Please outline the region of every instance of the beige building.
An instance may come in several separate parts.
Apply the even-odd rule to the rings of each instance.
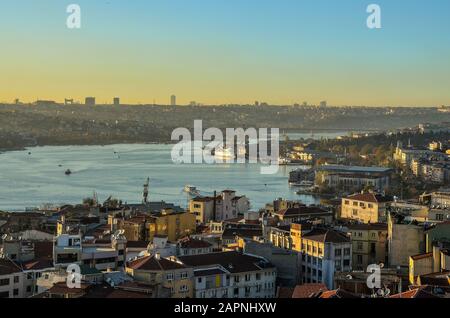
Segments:
[[[196,222],[199,224],[205,224],[210,222],[214,220],[214,197],[197,197],[189,201],[189,209],[190,213],[194,214],[196,218]]]
[[[364,223],[378,223],[386,221],[386,208],[393,202],[393,198],[391,197],[373,193],[359,193],[344,198],[342,199],[341,212],[341,219],[352,219]]]
[[[369,265],[374,264],[387,263],[387,256],[388,228],[387,224],[379,223],[373,224],[356,224],[348,226],[350,236],[352,244],[352,266],[354,270],[366,270]]]
[[[193,269],[179,262],[160,257],[159,254],[152,255],[137,259],[128,263],[125,271],[137,281],[154,285],[160,284],[164,287],[170,289],[172,298],[192,298],[194,294],[193,281]]]
[[[408,222],[404,223],[397,220],[388,213],[388,252],[389,266],[392,267],[398,266],[406,268],[409,266],[409,256],[414,255],[425,253],[426,244],[424,228],[423,226],[411,224]]]
[[[409,261],[409,280],[410,284],[415,284],[420,285],[420,277],[431,274],[444,273],[449,273],[450,269],[450,249],[442,249],[437,246],[434,246],[432,252],[428,253],[410,256]]]

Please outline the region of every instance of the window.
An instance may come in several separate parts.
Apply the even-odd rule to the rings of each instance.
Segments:
[[[362,250],[363,248],[363,242],[357,242],[357,248],[358,250]]]
[[[188,273],[186,272],[182,272],[181,275],[181,279],[187,279],[188,277]]]
[[[352,211],[353,216],[357,216],[358,214],[358,210],[354,209]]]
[[[313,249],[313,253],[317,253],[317,247],[314,246]]]
[[[350,266],[350,260],[344,260],[343,262],[343,266],[346,267]]]
[[[234,281],[235,283],[239,283],[240,281],[240,277],[238,276],[234,276]]]
[[[246,274],[245,277],[245,281],[247,282],[251,280],[251,275],[250,274]]]
[[[349,200],[345,200],[345,205],[350,205],[350,201]]]
[[[169,273],[166,275],[166,279],[169,281],[172,281],[174,278],[174,274],[173,273]]]
[[[19,278],[20,280],[19,276],[14,276],[14,283],[19,283]]]
[[[18,289],[14,289],[13,292],[13,296],[18,296],[19,294],[19,290]]]
[[[261,280],[261,274],[260,273],[256,273],[256,280]]]
[[[350,256],[350,248],[345,248],[344,251],[344,255],[348,256],[349,254]]]
[[[319,247],[318,249],[318,253],[321,254],[322,254],[322,248]]]
[[[373,208],[373,204],[369,203],[368,206],[371,210]]]
[[[26,288],[27,293],[31,293],[32,291],[32,286],[27,286],[27,290]]]
[[[0,292],[0,298],[9,298],[9,291],[4,291],[6,292]]]
[[[336,249],[335,252],[335,256],[341,256],[342,254],[342,250],[340,249]]]
[[[239,288],[235,288],[234,291],[234,296],[239,296]]]
[[[357,264],[362,265],[363,261],[363,256],[361,255],[357,255]]]
[[[187,285],[181,285],[180,288],[180,292],[185,292],[189,291],[189,289]]]
[[[335,263],[335,267],[336,271],[340,271],[341,269],[341,262],[340,260],[336,260]]]

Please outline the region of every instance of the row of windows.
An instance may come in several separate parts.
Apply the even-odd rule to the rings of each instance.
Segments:
[[[374,207],[372,203],[368,203],[366,206],[366,203],[362,202],[359,202],[359,205],[358,202],[353,200],[352,205],[356,207],[356,206],[360,205],[359,206],[359,207],[366,208],[366,207],[370,208],[370,209]],[[350,201],[349,200],[345,200],[344,203],[346,205],[350,205]]]
[[[166,276],[166,280],[169,281],[173,281],[175,277],[174,273],[167,273]],[[180,279],[188,279],[188,272],[181,272],[180,275]]]

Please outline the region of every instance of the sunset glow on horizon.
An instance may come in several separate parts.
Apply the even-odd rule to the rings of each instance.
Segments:
[[[0,0],[0,58],[0,102],[12,102],[17,98],[24,102],[32,102],[38,99],[62,101],[67,98],[83,101],[86,96],[95,96],[98,103],[111,103],[116,96],[127,104],[170,104],[170,95],[175,94],[180,105],[192,101],[205,104],[252,104],[257,101],[280,105],[308,102],[314,105],[325,99],[331,105],[404,106],[436,106],[450,103],[450,2],[445,0],[375,0],[371,1],[297,0],[146,0],[123,1],[75,0],[71,1],[45,0]],[[82,10],[82,27],[78,31],[66,28],[66,6],[77,2]],[[366,7],[371,3],[378,3],[382,10],[382,29],[368,30]]]

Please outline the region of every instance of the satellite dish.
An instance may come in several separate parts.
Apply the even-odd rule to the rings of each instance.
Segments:
[[[379,264],[380,268],[384,268],[385,264],[384,266],[384,263],[381,263]]]

